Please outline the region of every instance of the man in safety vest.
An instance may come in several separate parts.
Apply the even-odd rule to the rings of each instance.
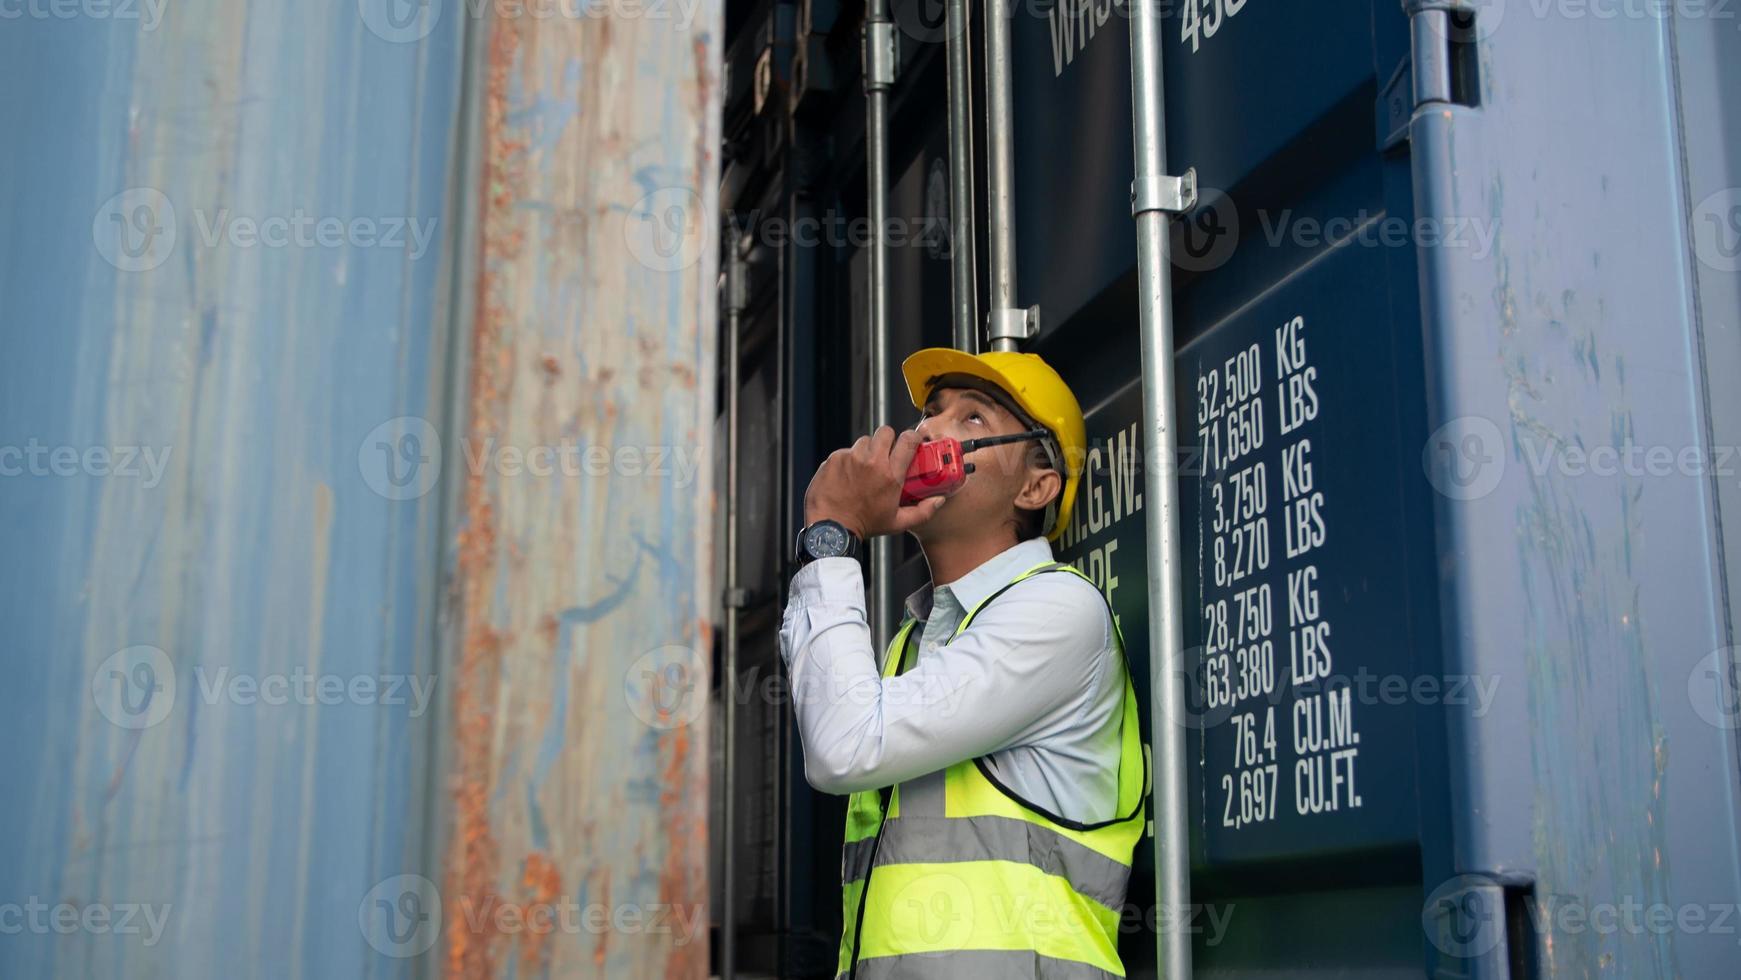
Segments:
[[[807,488],[796,575],[780,632],[810,784],[822,792],[850,794],[842,867],[844,921],[837,974],[851,978],[1095,978],[1124,976],[1116,941],[1134,850],[1142,836],[1149,772],[1121,637],[1100,590],[1072,567],[1055,563],[1050,546],[1068,524],[1086,453],[1084,421],[1077,399],[1055,371],[1033,354],[927,349],[908,357],[901,369],[921,421],[898,435],[887,426],[828,457]],[[921,544],[933,582],[907,599],[905,620],[879,662],[867,622],[865,588],[856,555],[873,536],[911,531]],[[902,481],[923,441],[1014,436],[1037,429],[1044,438],[979,448],[967,454],[974,471],[952,494],[902,505]]]

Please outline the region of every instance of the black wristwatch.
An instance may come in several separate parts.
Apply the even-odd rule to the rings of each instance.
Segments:
[[[835,520],[823,519],[801,529],[798,533],[795,556],[800,569],[814,559],[829,557],[855,557],[859,552],[861,541],[844,526]]]

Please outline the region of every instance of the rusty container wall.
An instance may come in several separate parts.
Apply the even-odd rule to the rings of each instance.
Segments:
[[[0,893],[9,933],[0,937],[0,975],[15,977],[409,976],[414,963],[368,917],[422,853],[431,742],[443,685],[434,663],[440,508],[426,435],[442,425],[450,331],[443,298],[454,227],[449,210],[465,28],[460,17],[397,26],[377,3],[152,2],[14,7],[0,23],[0,182],[0,515],[0,624],[5,631]]]
[[[373,977],[527,975],[697,976],[706,970],[704,782],[713,346],[712,158],[718,4],[505,6],[515,19],[491,22],[493,4],[367,0],[317,4],[139,2],[11,7],[0,22],[0,289],[0,578],[1,676],[0,977]]]
[[[467,358],[459,394],[467,451],[454,541],[453,724],[443,749],[452,770],[442,887],[444,975],[457,978],[500,976],[702,977],[707,974],[706,839],[708,684],[712,652],[712,432],[715,398],[718,2],[625,6],[608,18],[492,17],[471,60],[478,78],[481,172],[467,294]]]

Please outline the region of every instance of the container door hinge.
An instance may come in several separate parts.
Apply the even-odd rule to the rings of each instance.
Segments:
[[[1040,333],[1040,307],[1035,305],[1024,309],[1001,309],[989,311],[987,329],[989,338],[993,341],[1004,339],[1020,341],[1032,338]]]
[[[1473,106],[1479,105],[1479,55],[1477,43],[1497,25],[1498,9],[1477,10],[1476,0],[1403,0],[1403,6],[1410,19],[1413,104],[1415,110],[1434,103]]]
[[[1190,167],[1182,176],[1140,175],[1131,184],[1131,213],[1133,218],[1149,211],[1161,211],[1174,215],[1182,214],[1194,208],[1198,199],[1196,171]]]
[[[899,53],[898,38],[894,23],[887,21],[866,21],[862,37],[863,49],[862,53],[863,65],[864,88],[867,93],[874,91],[886,91],[892,88],[898,72]]]

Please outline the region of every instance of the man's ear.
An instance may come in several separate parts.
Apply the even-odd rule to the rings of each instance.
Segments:
[[[1014,502],[1016,506],[1027,510],[1042,511],[1061,494],[1064,476],[1056,470],[1050,469],[1030,470],[1027,480]]]

